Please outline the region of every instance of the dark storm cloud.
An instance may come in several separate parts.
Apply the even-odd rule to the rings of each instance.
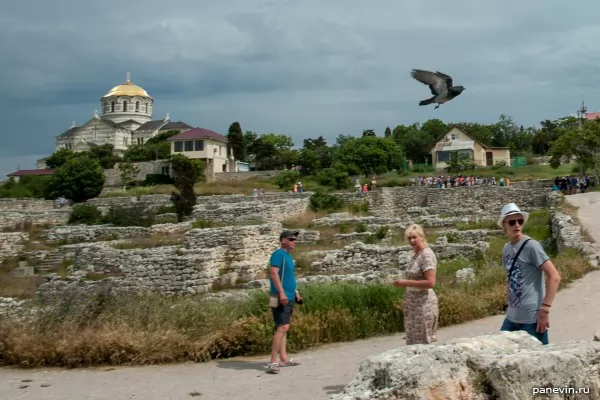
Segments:
[[[288,133],[299,146],[304,138],[323,134],[331,143],[338,134],[358,134],[369,127],[381,134],[385,127],[437,117],[447,121],[467,120],[493,123],[502,112],[512,116],[519,124],[536,125],[542,119],[560,117],[586,99],[591,109],[599,109],[595,96],[600,79],[596,72],[600,54],[594,39],[600,31],[594,18],[600,6],[592,2],[572,4],[555,0],[526,2],[511,0],[492,5],[479,1],[383,1],[373,2],[340,0],[272,1],[232,0],[224,2],[184,0],[131,2],[115,1],[92,2],[69,0],[46,2],[23,0],[4,5],[0,20],[2,65],[0,74],[3,139],[0,165],[12,164],[54,151],[54,137],[68,128],[73,120],[84,124],[100,106],[100,96],[124,81],[126,72],[132,72],[133,81],[148,91],[155,99],[154,117],[159,119],[169,112],[172,118],[225,133],[231,121],[239,120],[244,130]],[[410,68],[436,69],[450,74],[468,89],[461,97],[437,110],[417,106],[418,100],[430,96],[427,88],[409,77]]]

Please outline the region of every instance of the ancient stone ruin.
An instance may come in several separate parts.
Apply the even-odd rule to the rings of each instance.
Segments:
[[[600,399],[600,342],[570,342],[545,346],[525,332],[499,332],[495,334],[452,340],[445,344],[432,346],[416,345],[402,347],[369,357],[361,363],[358,373],[340,394],[333,396],[331,400],[380,400],[403,399],[426,400],[436,399],[457,400],[486,400],[490,399],[517,400],[536,398],[587,399]]]
[[[365,283],[388,281],[399,274],[406,266],[412,252],[403,239],[404,229],[412,223],[423,224],[429,236],[430,243],[439,260],[464,259],[465,266],[456,275],[457,281],[466,282],[474,279],[476,272],[469,260],[485,252],[491,240],[503,236],[494,222],[502,205],[513,201],[528,211],[551,209],[553,240],[559,248],[575,248],[581,250],[593,265],[598,265],[600,252],[598,245],[585,240],[574,220],[556,209],[561,195],[549,191],[548,187],[535,182],[517,182],[508,187],[463,187],[448,189],[409,187],[383,188],[367,194],[346,193],[337,195],[348,209],[328,214],[311,214],[308,209],[311,193],[277,193],[258,196],[208,196],[200,198],[191,218],[181,223],[169,222],[169,212],[162,212],[162,219],[150,226],[66,225],[71,208],[55,209],[52,202],[32,200],[4,200],[0,202],[0,261],[15,264],[11,274],[17,279],[34,279],[37,285],[32,297],[50,304],[67,291],[85,296],[100,290],[109,290],[116,294],[149,292],[170,295],[214,297],[237,295],[243,296],[253,290],[263,290],[268,284],[267,273],[269,254],[278,247],[278,234],[284,228],[298,228],[301,232],[299,244],[294,254],[298,267],[298,281],[300,285],[324,282],[348,281]],[[149,195],[138,198],[106,197],[87,201],[105,213],[113,206],[163,210],[171,206],[167,195]],[[0,313],[15,312],[24,301],[4,300],[0,304]]]

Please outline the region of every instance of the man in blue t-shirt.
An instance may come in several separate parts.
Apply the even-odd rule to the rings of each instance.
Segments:
[[[286,230],[280,234],[280,238],[281,247],[272,253],[269,264],[270,276],[270,296],[278,298],[278,307],[271,307],[275,324],[275,331],[273,339],[271,361],[267,368],[269,372],[278,373],[280,366],[288,366],[299,365],[299,363],[293,360],[288,358],[286,351],[286,335],[289,329],[295,303],[303,301],[296,288],[296,280],[294,271],[295,265],[290,253],[294,248],[299,232]]]
[[[508,286],[506,307],[507,313],[501,328],[502,331],[514,331],[523,330],[535,337],[544,344],[548,344],[548,333],[550,308],[558,289],[561,278],[559,272],[547,255],[540,243],[523,233],[522,229],[528,218],[528,213],[522,211],[513,203],[509,203],[502,209],[498,224],[504,231],[509,240],[502,252],[503,265],[507,273]],[[546,286],[544,274],[549,277]]]

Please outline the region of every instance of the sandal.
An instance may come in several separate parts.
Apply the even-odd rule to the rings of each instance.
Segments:
[[[270,373],[276,374],[279,373],[280,369],[279,364],[277,363],[270,363],[267,367],[267,372]]]
[[[286,362],[281,364],[283,366],[298,366],[302,364],[296,361],[292,358]]]

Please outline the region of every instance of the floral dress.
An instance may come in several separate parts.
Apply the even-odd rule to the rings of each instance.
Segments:
[[[420,289],[407,287],[404,296],[404,321],[406,341],[406,345],[417,344],[428,344],[437,341],[437,333],[439,312],[438,305],[438,299],[433,289]],[[409,280],[425,280],[424,271],[437,268],[437,259],[432,249],[426,246],[420,253],[413,255],[409,264],[405,271],[405,278]]]

